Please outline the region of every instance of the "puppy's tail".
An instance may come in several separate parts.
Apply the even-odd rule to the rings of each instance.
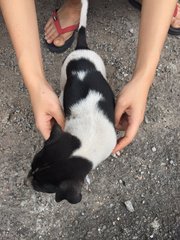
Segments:
[[[79,26],[78,33],[77,43],[76,50],[79,49],[88,49],[87,43],[86,40],[86,26],[87,22],[88,6],[88,0],[81,0],[82,7],[81,8],[80,22]]]

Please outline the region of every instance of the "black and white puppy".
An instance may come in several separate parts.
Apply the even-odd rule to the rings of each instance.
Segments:
[[[31,180],[33,188],[38,191],[50,193],[55,193],[55,199],[58,202],[64,199],[74,204],[80,202],[82,197],[81,190],[84,180],[88,173],[109,156],[116,144],[116,133],[114,127],[114,96],[112,91],[106,80],[106,71],[103,61],[99,55],[88,48],[86,41],[86,35],[85,31],[87,18],[88,4],[88,0],[82,0],[82,6],[77,44],[76,49],[70,53],[63,63],[62,67],[60,84],[61,86],[61,93],[60,100],[63,107],[66,119],[64,132],[56,123],[53,127],[50,138],[44,144],[43,148],[34,158],[32,164],[32,168],[28,176]]]

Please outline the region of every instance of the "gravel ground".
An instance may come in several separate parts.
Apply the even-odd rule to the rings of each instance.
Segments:
[[[163,50],[155,79],[149,95],[145,119],[134,142],[125,149],[117,159],[112,157],[108,159],[89,175],[90,185],[86,184],[83,190],[83,199],[81,203],[76,205],[71,205],[66,202],[56,203],[53,195],[37,193],[23,185],[23,180],[29,169],[33,156],[41,147],[43,142],[41,137],[35,128],[34,121],[28,94],[23,84],[11,44],[1,16],[0,17],[0,103],[1,108],[0,115],[0,161],[0,240],[21,240],[34,239],[53,240],[57,239],[66,240],[146,240],[150,239],[165,240],[180,240],[180,170],[179,166],[180,154],[180,80],[180,38],[168,36]],[[89,17],[88,30],[88,38],[89,46],[100,54],[103,58],[107,67],[108,80],[115,94],[129,81],[134,64],[138,30],[139,13],[124,0],[114,1],[110,0],[100,1],[92,1]],[[62,55],[52,54],[44,47],[43,38],[43,27],[52,9],[57,7],[56,3],[47,0],[41,1],[37,0],[37,8],[44,63],[47,79],[59,95],[59,77],[61,62],[68,53]]]

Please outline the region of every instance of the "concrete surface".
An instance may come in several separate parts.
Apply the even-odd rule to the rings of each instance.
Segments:
[[[144,240],[152,239],[163,240],[180,240],[180,170],[179,166],[180,154],[180,148],[179,144],[180,136],[180,38],[168,36],[164,47],[154,83],[150,91],[145,119],[134,142],[126,148],[118,159],[109,158],[94,171],[89,176],[91,183],[85,186],[83,192],[83,199],[81,203],[74,206],[64,202],[57,204],[53,195],[37,193],[23,185],[23,179],[27,174],[33,156],[42,147],[42,139],[36,130],[27,91],[24,86],[18,68],[14,52],[1,16],[0,19],[0,104],[1,108],[0,115],[0,219],[0,239],[5,240],[54,240],[58,239],[63,240]],[[139,13],[124,0],[114,1],[110,0],[100,1],[93,0],[91,6],[88,24],[88,38],[89,46],[100,54],[106,63],[109,81],[116,94],[130,78],[134,64],[138,29]],[[44,62],[47,78],[59,95],[59,76],[61,63],[66,54],[62,55],[51,54],[43,45],[43,27],[51,12],[57,5],[52,1],[45,0],[41,1],[37,0],[37,8]],[[130,212],[124,204],[128,199],[134,208],[134,212]]]

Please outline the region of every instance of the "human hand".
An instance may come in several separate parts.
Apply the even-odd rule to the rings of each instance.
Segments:
[[[127,84],[120,93],[117,99],[115,110],[115,127],[119,130],[124,130],[125,132],[124,136],[122,138],[118,139],[116,147],[114,148],[113,153],[117,153],[116,152],[121,150],[128,145],[132,141],[136,134],[140,125],[143,121],[147,98],[149,88],[143,83],[139,81],[133,81],[133,80]]]
[[[33,110],[35,118],[36,126],[46,141],[49,138],[51,131],[53,123],[53,119],[55,119],[58,124],[63,128],[64,128],[64,115],[60,105],[59,99],[58,98],[54,92],[51,86],[45,81],[41,83],[39,87],[30,91],[30,94],[32,105]]]

